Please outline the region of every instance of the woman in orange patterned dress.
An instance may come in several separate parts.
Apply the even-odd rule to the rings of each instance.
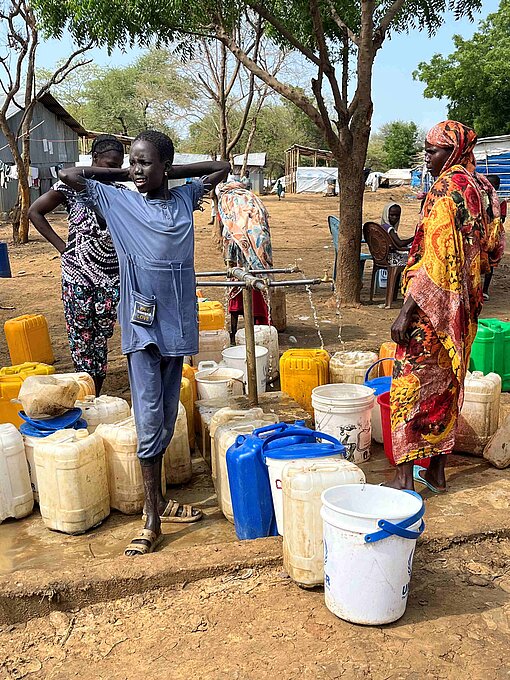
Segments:
[[[453,451],[459,411],[463,402],[464,381],[483,300],[481,276],[501,259],[504,249],[504,234],[500,218],[497,195],[488,181],[476,172],[473,151],[477,138],[473,130],[455,121],[445,121],[432,128],[426,137],[425,156],[428,169],[436,180],[427,195],[403,279],[404,303],[400,313],[392,327],[392,338],[398,344],[390,400],[393,450],[397,467],[395,478],[387,485],[402,489],[413,489],[415,480],[437,493],[446,491],[445,469],[446,455]],[[415,460],[431,458],[428,469],[414,465]]]

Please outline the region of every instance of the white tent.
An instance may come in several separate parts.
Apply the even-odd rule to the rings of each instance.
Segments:
[[[381,183],[387,180],[390,187],[400,186],[406,184],[411,184],[411,169],[391,169],[386,172],[381,174],[380,179]]]
[[[296,193],[326,193],[328,180],[338,180],[338,169],[334,167],[311,167],[299,166],[296,171],[296,184],[297,186]]]

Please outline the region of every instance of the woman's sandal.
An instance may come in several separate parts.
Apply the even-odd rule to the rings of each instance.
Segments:
[[[137,555],[145,555],[153,552],[162,541],[163,539],[163,534],[158,535],[151,530],[143,528],[139,533],[126,548],[124,552],[125,556],[133,557],[136,555],[128,555],[128,552],[133,551],[137,553]],[[142,542],[134,542],[136,541],[144,541]]]
[[[446,493],[447,489],[438,488],[433,485],[427,480],[423,477],[421,473],[426,473],[427,469],[423,467],[418,465],[413,465],[413,477],[414,481],[418,482],[427,487],[432,493],[437,494],[442,494]]]
[[[192,523],[201,520],[203,516],[203,512],[189,504],[181,504],[176,501],[170,500],[160,516],[161,523]],[[141,518],[146,522],[146,514],[144,513]],[[177,514],[181,507],[182,511],[180,515]]]

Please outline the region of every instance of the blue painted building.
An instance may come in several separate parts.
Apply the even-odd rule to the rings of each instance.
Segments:
[[[479,139],[475,149],[475,155],[477,163],[477,171],[484,174],[495,174],[499,176],[501,182],[498,194],[502,197],[510,197],[510,135],[499,136]]]

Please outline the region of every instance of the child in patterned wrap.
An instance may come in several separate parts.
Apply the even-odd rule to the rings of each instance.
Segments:
[[[30,209],[29,216],[36,229],[61,253],[62,285],[62,299],[70,348],[75,370],[89,373],[93,378],[97,395],[99,395],[106,375],[107,367],[108,340],[113,334],[119,297],[119,267],[117,257],[105,221],[78,199],[75,191],[59,180],[51,189],[35,201]],[[123,144],[111,135],[100,135],[94,141],[92,147],[92,161],[94,166],[110,168],[121,168],[124,156]],[[63,203],[68,214],[69,231],[65,243],[49,224],[46,215]]]

